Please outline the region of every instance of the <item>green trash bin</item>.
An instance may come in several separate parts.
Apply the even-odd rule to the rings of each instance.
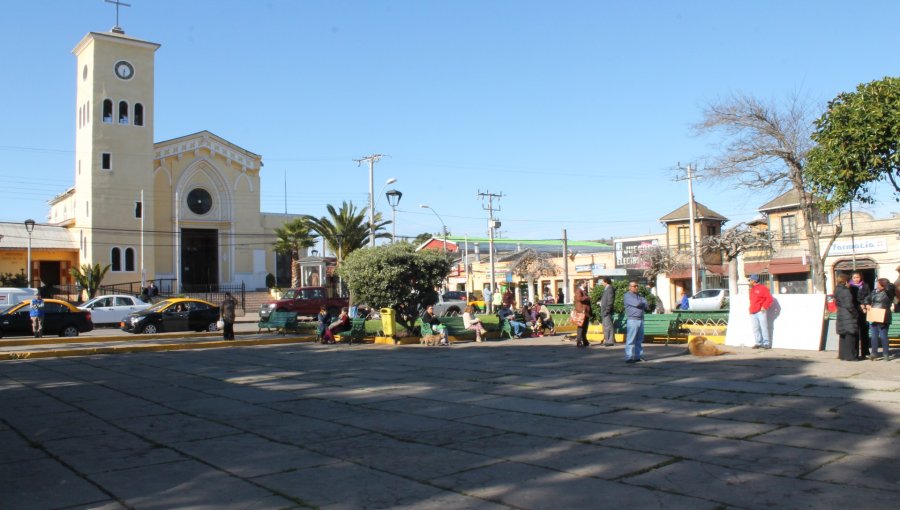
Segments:
[[[385,336],[392,337],[396,334],[395,310],[391,308],[383,308],[380,310],[382,325],[382,330]]]

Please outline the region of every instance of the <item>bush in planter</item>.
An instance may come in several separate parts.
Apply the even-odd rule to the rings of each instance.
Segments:
[[[268,273],[265,278],[265,284],[267,288],[267,289],[271,289],[276,286],[276,279],[274,275],[270,273]]]
[[[624,295],[628,290],[629,280],[614,280],[612,283],[616,291],[616,296],[613,307],[614,315],[617,319],[624,315]],[[602,318],[599,303],[604,289],[604,285],[599,284],[591,289],[590,294],[592,305],[591,321],[597,323],[602,323]],[[646,299],[648,303],[650,311],[655,310],[657,298],[645,285],[639,285],[639,289],[638,294]]]

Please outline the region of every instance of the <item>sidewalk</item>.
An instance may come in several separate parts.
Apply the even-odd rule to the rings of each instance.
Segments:
[[[474,508],[479,509],[642,508],[895,508],[900,494],[900,361],[845,363],[826,352],[737,350],[736,354],[714,358],[684,356],[684,346],[647,345],[645,363],[625,365],[621,347],[581,349],[552,338],[463,344],[450,347],[297,344],[0,362],[0,505],[5,509],[87,508]]]

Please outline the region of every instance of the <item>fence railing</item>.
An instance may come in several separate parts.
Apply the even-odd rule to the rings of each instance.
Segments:
[[[214,304],[219,304],[224,298],[226,292],[230,292],[238,302],[238,309],[245,311],[246,288],[244,282],[237,284],[205,284],[183,285],[181,292],[176,292],[176,279],[163,279],[154,281],[159,290],[158,300],[178,296],[184,296],[202,299]],[[84,294],[79,286],[72,284],[52,286],[43,292],[43,296],[78,303],[83,301]],[[142,288],[140,282],[129,282],[109,285],[100,285],[96,295],[113,294],[122,294],[136,296],[140,296]]]

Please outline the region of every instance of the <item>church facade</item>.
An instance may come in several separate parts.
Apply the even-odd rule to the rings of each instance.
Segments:
[[[75,186],[50,200],[49,224],[66,229],[77,248],[77,264],[111,265],[103,284],[171,279],[183,289],[193,285],[244,284],[249,288],[264,288],[267,273],[275,273],[277,265],[272,247],[275,229],[296,216],[260,213],[260,172],[263,166],[262,157],[207,131],[154,143],[154,57],[159,44],[132,38],[117,28],[105,33],[89,32],[72,50],[77,60],[75,168]]]

